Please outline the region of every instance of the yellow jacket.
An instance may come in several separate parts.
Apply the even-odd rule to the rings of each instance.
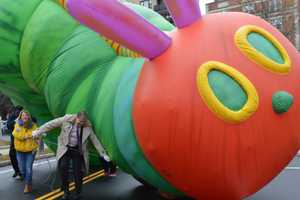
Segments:
[[[35,138],[34,140],[32,137],[32,132],[37,129],[37,128],[36,124],[32,124],[34,125],[29,129],[27,129],[22,126],[20,126],[16,121],[15,127],[13,133],[14,139],[14,143],[16,151],[25,152],[30,152],[36,150],[38,146],[38,143]]]

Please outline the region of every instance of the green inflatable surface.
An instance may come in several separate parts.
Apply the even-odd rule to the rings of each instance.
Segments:
[[[38,119],[38,123],[42,124],[56,117],[62,116],[67,113],[75,113],[83,110],[87,111],[96,134],[112,159],[120,168],[136,177],[142,178],[147,182],[164,191],[178,195],[182,195],[175,188],[162,178],[146,159],[137,142],[134,131],[131,125],[131,102],[140,71],[145,59],[118,56],[113,48],[98,34],[75,21],[69,14],[54,1],[48,0],[0,0],[0,91],[11,98],[14,103],[22,105],[27,109]],[[136,5],[124,2],[125,5],[160,29],[166,31],[171,31],[175,27],[165,20],[161,16],[149,9]],[[45,141],[52,150],[56,152],[59,129],[47,135]],[[94,148],[89,146],[91,166],[98,166],[99,158]],[[116,120],[123,115],[126,120],[120,125]],[[131,148],[127,148],[126,143],[130,143]],[[124,88],[124,83],[128,84],[128,88]],[[137,159],[136,164],[133,159]]]

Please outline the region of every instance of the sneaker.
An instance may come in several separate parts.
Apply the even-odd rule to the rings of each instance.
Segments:
[[[15,178],[20,174],[16,172],[15,172],[12,177]]]
[[[118,175],[115,173],[109,173],[109,175],[107,176],[112,177],[116,177]]]
[[[17,177],[16,175],[16,180],[23,181],[24,179],[24,177],[20,174],[19,173]]]

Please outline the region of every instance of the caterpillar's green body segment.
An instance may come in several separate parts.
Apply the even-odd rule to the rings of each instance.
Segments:
[[[111,158],[117,163],[120,168],[136,177],[142,176],[145,181],[170,193],[179,194],[179,192],[166,182],[147,160],[133,135],[130,135],[133,145],[131,151],[138,155],[140,165],[134,166],[130,156],[124,156],[124,147],[120,146],[120,139],[125,135],[115,131],[118,125],[115,120],[115,111],[119,116],[123,112],[130,112],[128,118],[131,114],[131,104],[119,110],[114,106],[120,104],[120,96],[126,96],[123,92],[118,90],[123,79],[130,68],[134,67],[140,70],[144,62],[144,58],[134,58],[118,56],[114,50],[100,35],[81,25],[76,21],[62,8],[55,1],[47,0],[0,0],[0,91],[10,97],[14,103],[22,105],[32,113],[38,120],[39,124],[67,113],[75,113],[81,110],[87,111],[95,131]],[[160,16],[148,9],[128,3],[123,3],[127,6],[159,28],[166,31],[172,30],[174,27]],[[55,151],[58,131],[47,135],[45,140],[49,147]],[[130,84],[130,93],[125,99],[132,101],[133,92],[137,83],[139,73],[133,73],[134,82]],[[98,156],[93,148],[90,148],[91,165],[98,163]],[[116,105],[116,97],[118,97],[118,102]]]

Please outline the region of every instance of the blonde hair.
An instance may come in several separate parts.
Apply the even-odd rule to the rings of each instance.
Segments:
[[[22,121],[22,114],[24,113],[28,115],[29,119],[26,123],[24,121],[22,125],[23,126],[26,128],[31,128],[33,125],[33,123],[31,115],[29,112],[29,111],[26,110],[22,110],[19,115],[17,119],[19,123],[21,119]],[[19,125],[21,125],[20,122]]]

